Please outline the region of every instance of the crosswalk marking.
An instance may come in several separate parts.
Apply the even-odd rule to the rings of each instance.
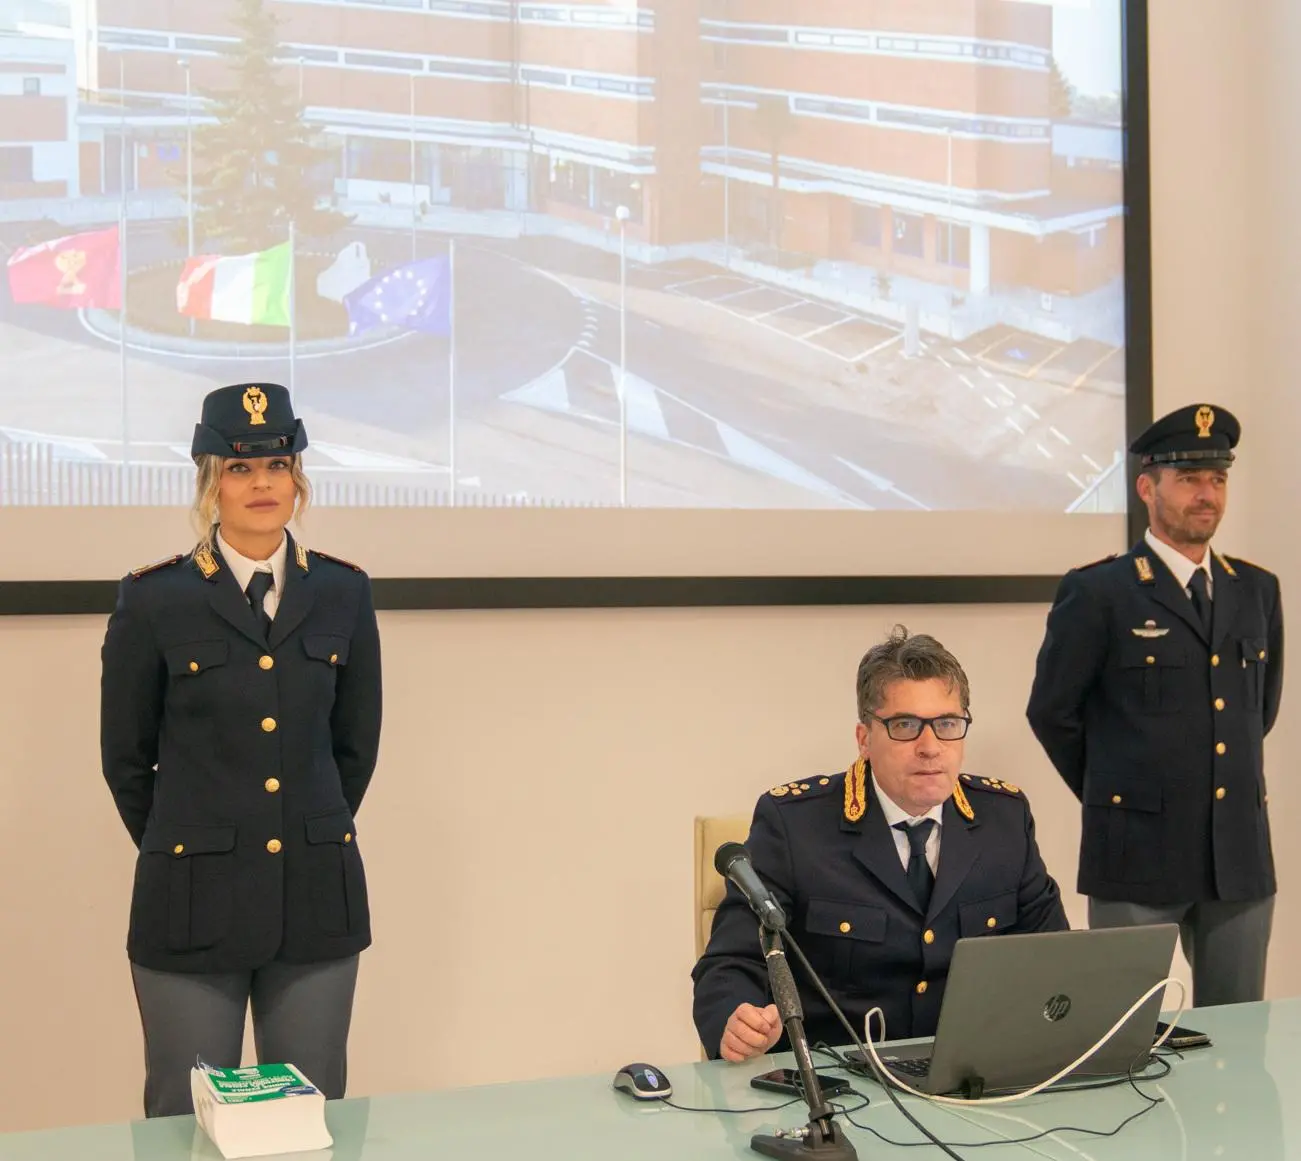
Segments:
[[[756,439],[629,371],[625,374],[626,418],[629,432],[718,457],[850,507],[863,508],[867,505]],[[605,426],[619,425],[618,367],[584,349],[574,348],[559,365],[531,382],[503,394],[502,400]]]

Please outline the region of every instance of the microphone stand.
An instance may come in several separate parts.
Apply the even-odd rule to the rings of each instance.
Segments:
[[[819,1083],[803,1025],[803,1012],[798,990],[785,955],[780,931],[761,923],[760,938],[774,1001],[791,1045],[801,1080],[802,1093],[809,1108],[809,1120],[806,1128],[790,1131],[779,1130],[773,1135],[758,1134],[751,1138],[751,1148],[765,1156],[782,1159],[810,1158],[820,1161],[857,1161],[857,1154],[833,1119],[834,1111],[827,1103]]]

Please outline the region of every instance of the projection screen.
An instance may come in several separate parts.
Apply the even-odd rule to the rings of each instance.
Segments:
[[[586,0],[0,0],[0,535],[25,549],[0,555],[0,581],[101,581],[192,544],[190,439],[204,392],[222,383],[286,384],[312,441],[305,458],[316,496],[300,535],[387,578],[1046,577],[1125,545],[1127,497],[1126,434],[1150,414],[1145,13],[1122,0]]]

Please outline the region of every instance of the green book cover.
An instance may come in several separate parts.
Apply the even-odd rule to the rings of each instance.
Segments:
[[[318,1090],[305,1083],[300,1075],[285,1064],[269,1064],[230,1069],[221,1069],[200,1062],[199,1066],[218,1102],[224,1104],[238,1104],[276,1100],[291,1096],[313,1094]]]

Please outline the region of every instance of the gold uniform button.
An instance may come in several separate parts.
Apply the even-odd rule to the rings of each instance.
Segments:
[[[917,984],[915,990],[918,995],[925,994],[928,988],[927,982],[923,980]]]
[[[1220,663],[1220,659],[1218,654],[1211,656],[1210,662],[1213,667],[1218,667]]]
[[[923,935],[923,942],[928,945],[933,944],[935,940],[935,936],[933,930],[927,929]]]
[[[848,934],[852,929],[852,925],[847,921],[839,923],[839,929],[842,934]]]
[[[260,668],[264,670],[270,670],[274,665],[274,658],[270,655],[264,655],[259,658],[258,664]]]
[[[1145,658],[1146,664],[1150,665],[1154,665],[1156,660],[1154,656],[1149,655]]]
[[[278,792],[280,788],[280,784],[279,780],[273,777],[266,780],[264,784],[265,790],[269,793],[274,793]]]
[[[1223,800],[1226,796],[1227,792],[1224,787],[1218,787],[1215,792],[1215,796],[1217,800]]]
[[[1113,795],[1111,800],[1113,805],[1120,805],[1122,801],[1122,796],[1118,795]]]
[[[1266,652],[1262,650],[1258,654],[1259,660],[1265,660],[1266,656]]]
[[[350,832],[345,833],[344,840],[345,844],[351,843],[353,837]]]
[[[281,841],[273,838],[266,843],[266,848],[269,853],[275,854],[280,852],[282,848]]]
[[[1217,698],[1214,703],[1214,706],[1217,711],[1223,711],[1226,704],[1224,698]]]
[[[184,852],[184,844],[179,843],[174,846],[173,851],[174,854],[179,855]]]
[[[197,661],[191,661],[189,664],[189,668],[191,672],[196,672],[200,669]]]
[[[1216,753],[1219,755],[1224,755],[1227,751],[1227,745],[1223,742],[1219,742],[1216,747]]]
[[[831,779],[824,777],[819,779],[819,784],[823,786],[829,785]]]
[[[988,929],[992,929],[996,928],[997,924],[997,919],[992,916],[986,919],[986,926]]]
[[[275,731],[277,727],[276,719],[269,717],[262,719],[261,726],[262,730],[269,733]]]
[[[337,664],[338,656],[337,654],[331,654],[329,661],[331,665]]]

